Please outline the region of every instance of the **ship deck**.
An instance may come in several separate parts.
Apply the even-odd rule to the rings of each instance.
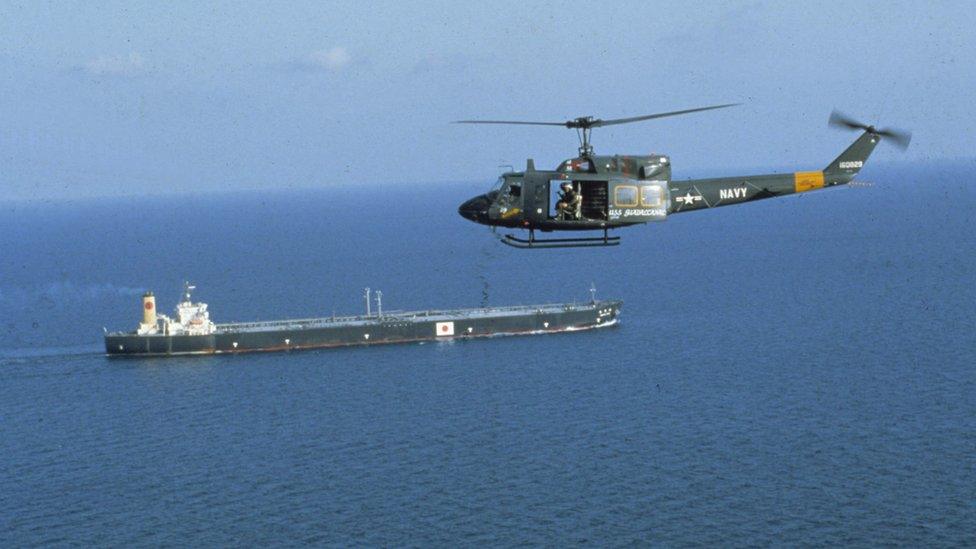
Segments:
[[[342,326],[357,326],[374,325],[379,323],[455,321],[465,319],[486,319],[527,314],[555,314],[566,312],[593,309],[614,305],[615,301],[599,301],[580,304],[570,303],[459,309],[411,311],[384,311],[382,315],[335,316],[329,317],[267,321],[220,323],[216,324],[214,333],[258,332],[280,330],[301,330]]]

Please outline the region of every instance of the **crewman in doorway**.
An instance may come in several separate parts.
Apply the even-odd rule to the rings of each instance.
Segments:
[[[566,181],[561,184],[562,191],[559,196],[559,201],[557,204],[557,211],[558,219],[563,220],[577,220],[581,219],[581,212],[582,196],[575,190],[570,182]]]

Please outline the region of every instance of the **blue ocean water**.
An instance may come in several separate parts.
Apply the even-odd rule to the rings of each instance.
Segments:
[[[871,166],[871,187],[844,188],[673,217],[665,223],[624,230],[622,247],[601,250],[519,251],[505,248],[454,212],[458,202],[482,190],[468,185],[402,185],[0,205],[0,545],[296,544],[379,545],[581,544],[756,545],[761,544],[976,545],[976,267],[972,165]],[[140,292],[153,288],[162,310],[174,305],[184,278],[193,281],[218,322],[358,312],[363,286],[383,290],[387,310],[587,299],[591,281],[602,296],[625,300],[622,323],[613,329],[561,335],[279,354],[111,361],[100,354],[101,328],[130,329],[138,321]]]

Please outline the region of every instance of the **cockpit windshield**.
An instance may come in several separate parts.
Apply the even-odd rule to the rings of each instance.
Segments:
[[[500,176],[495,183],[491,188],[489,192],[495,192],[500,191],[505,181],[504,177]]]
[[[498,204],[503,207],[514,207],[521,203],[522,187],[523,181],[521,177],[509,177],[504,179],[499,191],[496,195]]]

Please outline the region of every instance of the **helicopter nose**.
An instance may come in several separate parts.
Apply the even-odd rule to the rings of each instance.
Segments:
[[[464,218],[477,223],[484,223],[487,219],[490,202],[487,195],[479,195],[461,204],[458,209],[458,213]]]

